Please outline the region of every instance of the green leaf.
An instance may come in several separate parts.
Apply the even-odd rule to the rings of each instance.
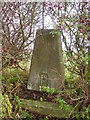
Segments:
[[[62,104],[58,107],[61,109],[63,109],[63,104]]]
[[[41,103],[43,100],[43,98],[41,96],[40,99]]]
[[[79,114],[77,112],[76,117],[78,120],[79,118]]]

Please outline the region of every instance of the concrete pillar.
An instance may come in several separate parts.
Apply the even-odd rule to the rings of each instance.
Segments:
[[[61,84],[61,80],[64,80],[64,70],[63,59],[62,50],[62,46],[60,38],[60,36],[50,34],[52,30],[44,29],[46,30],[39,30],[37,31],[35,43],[33,52],[33,56],[32,56],[30,72],[29,76],[28,85],[27,84],[28,89],[38,90],[36,91],[40,90],[40,86],[48,86],[52,88],[59,89],[59,88]]]

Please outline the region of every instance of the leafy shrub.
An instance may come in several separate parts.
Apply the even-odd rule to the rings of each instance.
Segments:
[[[57,97],[57,101],[59,102],[59,108],[62,109],[66,110],[66,111],[70,112],[71,108],[71,106],[67,104],[65,100],[61,99],[58,95]]]
[[[12,118],[12,105],[9,99],[8,95],[5,94],[1,96],[2,98],[1,97],[2,101],[2,117],[7,118],[7,117]]]

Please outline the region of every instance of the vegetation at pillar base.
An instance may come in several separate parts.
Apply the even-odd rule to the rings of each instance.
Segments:
[[[54,88],[50,88],[46,86],[41,86],[41,92],[45,92],[52,95],[55,93],[55,89]]]
[[[29,2],[25,3],[7,3],[3,2],[1,6],[2,10],[0,10],[2,16],[2,20],[0,21],[2,25],[2,36],[3,34],[2,41],[2,58],[0,58],[0,62],[2,62],[2,94],[0,95],[2,100],[2,114],[0,114],[0,117],[7,119],[10,118],[15,119],[19,119],[24,118],[28,119],[41,120],[58,119],[60,118],[55,118],[53,113],[53,116],[47,115],[45,116],[37,113],[34,113],[30,110],[22,108],[21,98],[34,101],[36,100],[42,102],[46,101],[53,103],[58,103],[59,110],[64,110],[69,112],[69,118],[73,118],[89,120],[90,119],[89,114],[90,107],[88,97],[89,99],[89,92],[88,88],[90,87],[90,77],[89,64],[90,54],[88,51],[87,45],[90,38],[88,33],[89,31],[89,25],[90,23],[88,11],[88,6],[89,2],[70,2],[72,3],[64,2],[44,2],[44,16],[50,16],[54,25],[55,30],[51,32],[51,34],[60,36],[62,40],[62,43],[64,47],[63,54],[63,60],[65,68],[65,81],[61,81],[60,90],[56,90],[52,88],[49,88],[45,86],[42,86],[41,92],[31,91],[27,91],[27,82],[29,75],[29,70],[32,54],[32,46],[34,42],[35,30],[39,25],[40,28],[42,20],[41,18],[42,10],[42,3],[34,3]],[[36,103],[36,108],[38,107]]]

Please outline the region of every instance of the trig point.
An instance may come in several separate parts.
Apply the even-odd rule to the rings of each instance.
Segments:
[[[62,46],[60,38],[60,36],[55,35],[51,34],[51,31],[53,30],[44,29],[46,30],[38,30],[36,34],[36,38],[34,46],[33,54],[31,62],[30,72],[29,76],[28,85],[27,84],[28,89],[39,91],[41,87],[42,86],[46,86],[52,88],[59,89],[62,83],[61,84],[61,80],[64,80],[64,70],[63,59],[62,50]]]

